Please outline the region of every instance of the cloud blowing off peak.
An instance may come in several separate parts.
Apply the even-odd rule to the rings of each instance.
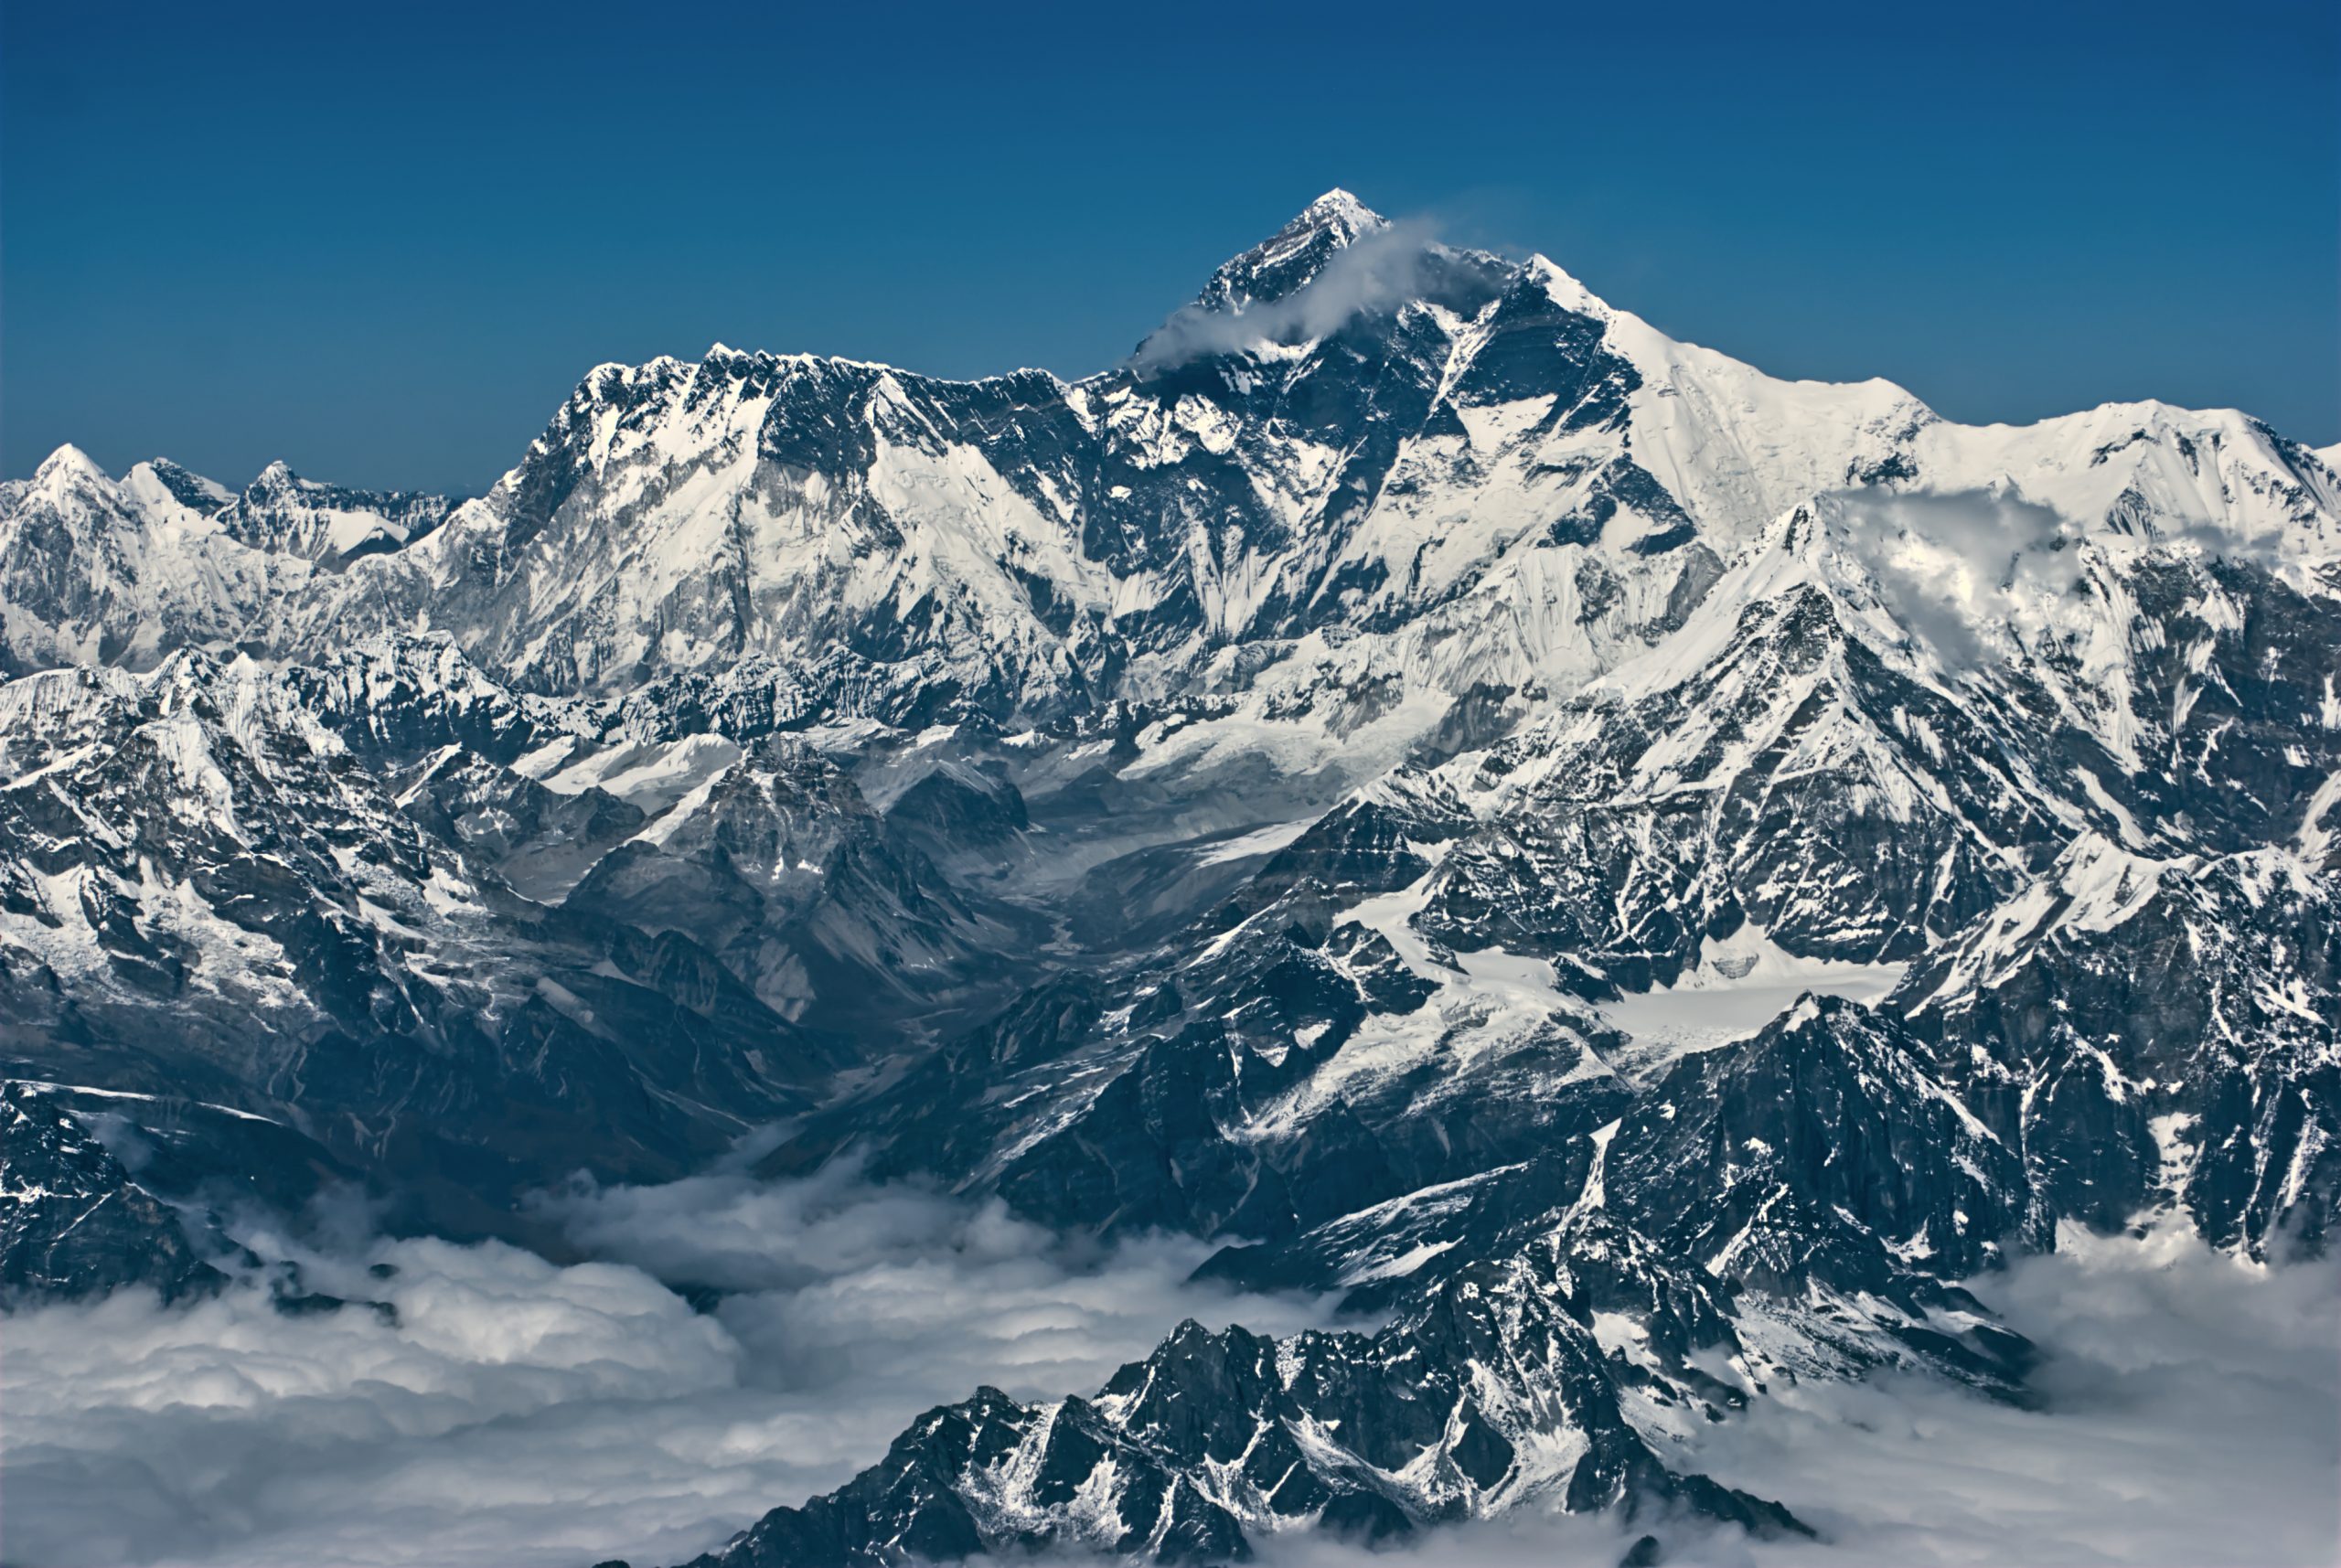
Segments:
[[[1422,294],[1438,242],[1436,232],[1427,221],[1407,219],[1358,229],[1355,238],[1340,246],[1303,286],[1276,298],[1235,300],[1230,309],[1197,303],[1182,307],[1144,340],[1129,360],[1130,369],[1143,377],[1211,356],[1318,339],[1333,333],[1358,315],[1389,310]]]

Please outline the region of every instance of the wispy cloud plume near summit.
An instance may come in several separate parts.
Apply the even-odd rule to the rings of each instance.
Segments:
[[[1428,259],[1438,239],[1429,223],[1411,219],[1399,221],[1361,237],[1334,254],[1307,285],[1277,300],[1253,302],[1241,311],[1220,311],[1191,304],[1174,314],[1141,344],[1128,363],[1136,374],[1150,374],[1210,355],[1325,336],[1362,312],[1391,308],[1423,292]]]

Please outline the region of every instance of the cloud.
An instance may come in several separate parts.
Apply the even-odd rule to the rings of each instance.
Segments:
[[[1427,224],[1404,219],[1361,237],[1334,254],[1307,285],[1277,300],[1254,302],[1240,312],[1211,310],[1192,304],[1180,309],[1141,344],[1130,360],[1132,371],[1143,376],[1210,355],[1324,337],[1362,312],[1385,309],[1419,296],[1425,290],[1427,264],[1435,239]]]
[[[1103,1249],[1014,1218],[997,1199],[965,1203],[906,1186],[870,1187],[843,1161],[801,1181],[765,1184],[734,1169],[661,1186],[602,1189],[582,1183],[545,1203],[568,1234],[598,1255],[630,1263],[679,1286],[710,1285],[736,1292],[716,1316],[753,1353],[756,1373],[796,1389],[903,1390],[918,1408],[965,1397],[984,1381],[1022,1396],[1089,1391],[1186,1316],[1275,1333],[1323,1323],[1325,1308],[1306,1298],[1238,1296],[1185,1278],[1214,1248],[1190,1238],[1154,1238]]]
[[[1869,486],[1829,496],[1823,513],[1835,568],[1851,568],[1866,580],[1897,628],[1930,651],[1947,669],[1956,671],[2015,654],[2017,637],[2036,647],[2046,634],[2077,629],[2087,622],[2071,605],[2083,574],[2083,538],[2104,544],[2111,536],[2085,529],[2051,508],[2003,490],[1907,493]],[[2282,564],[2275,546],[2212,524],[2164,519],[2149,526],[2152,543],[2197,549],[2207,556],[2272,571]]]
[[[1222,1294],[1185,1283],[1205,1245],[1165,1239],[1103,1250],[1065,1243],[999,1210],[829,1170],[805,1181],[758,1183],[736,1167],[657,1188],[574,1186],[540,1202],[590,1260],[563,1266],[507,1246],[367,1237],[354,1213],[335,1213],[326,1235],[246,1218],[236,1232],[263,1256],[297,1262],[308,1288],[392,1305],[395,1325],[365,1309],[284,1318],[251,1286],[172,1311],[138,1294],[15,1315],[4,1341],[5,1561],[52,1564],[578,1564],[618,1554],[647,1564],[689,1558],[773,1508],[834,1487],[873,1459],[914,1413],[991,1382],[1026,1397],[1092,1389],[1183,1316],[1280,1333],[1323,1321],[1321,1303]],[[2175,1235],[2136,1241],[2067,1236],[2067,1250],[1977,1282],[1979,1294],[2048,1352],[2037,1380],[2045,1408],[2014,1411],[1922,1377],[1781,1386],[1677,1461],[1790,1506],[1828,1535],[1821,1544],[1669,1531],[1676,1559],[1721,1568],[2329,1563],[2341,1554],[2333,1479],[2341,1469],[2341,1266],[2328,1261],[2256,1270]],[[1616,1563],[1639,1530],[1531,1509],[1432,1536],[1374,1564]],[[1288,1536],[1263,1543],[1269,1568],[1362,1568],[1367,1555],[1328,1540]],[[731,1292],[711,1312],[694,1312],[679,1291],[710,1285]]]
[[[676,1562],[715,1545],[772,1507],[834,1487],[876,1458],[915,1413],[990,1382],[1027,1397],[1091,1390],[1186,1316],[1288,1329],[1322,1320],[1316,1304],[1187,1285],[1185,1276],[1210,1249],[1195,1241],[1149,1241],[1106,1250],[1064,1245],[999,1210],[828,1172],[806,1182],[766,1184],[724,1170],[660,1188],[575,1188],[545,1201],[593,1261],[561,1266],[511,1247],[343,1236],[325,1243],[249,1216],[235,1229],[262,1256],[296,1262],[307,1289],[395,1307],[395,1325],[365,1309],[286,1318],[251,1285],[176,1311],[137,1294],[21,1313],[6,1322],[5,1386],[5,1561],[88,1564],[574,1564],[618,1554],[641,1563]],[[732,1288],[712,1313],[697,1313],[668,1284]]]
[[[1870,487],[1839,494],[1828,516],[1832,543],[1866,571],[1896,623],[1952,668],[1976,667],[2011,623],[2036,624],[2053,613],[2054,603],[2071,593],[2081,575],[2078,537],[2054,510],[2008,494],[1983,491],[1908,494]]]
[[[1833,1539],[1828,1550],[1758,1548],[1758,1563],[2056,1564],[2332,1564],[2341,1551],[2341,1270],[2331,1260],[2263,1271],[2214,1253],[2191,1237],[2162,1232],[2137,1243],[2067,1232],[2067,1253],[2023,1261],[1978,1291],[2048,1353],[2036,1381],[2044,1408],[2023,1412],[1964,1397],[1938,1383],[1901,1377],[1862,1387],[1804,1385],[1715,1434],[1704,1459],[1717,1478],[1781,1498]]]

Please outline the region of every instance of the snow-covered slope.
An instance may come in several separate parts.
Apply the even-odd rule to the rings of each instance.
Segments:
[[[442,496],[347,491],[299,479],[281,463],[273,464],[240,495],[162,458],[136,464],[116,482],[79,449],[67,445],[49,457],[29,481],[0,483],[0,669],[14,672],[81,662],[144,669],[176,648],[227,649],[249,638],[266,639],[270,628],[320,568],[330,573],[361,554],[397,549],[431,531],[452,505]]]
[[[442,773],[412,783],[363,764],[305,682],[182,651],[143,676],[100,667],[51,671],[0,684],[0,1032],[49,1077],[131,1093],[190,1096],[303,1123],[346,1160],[401,1171],[403,1190],[448,1224],[493,1227],[493,1205],[577,1162],[661,1172],[709,1156],[761,1116],[808,1104],[807,1092],[846,1060],[841,1048],[789,1022],[671,925],[622,923],[587,900],[551,907],[516,892],[503,868],[539,855],[606,853],[640,830],[644,815],[606,797],[563,815],[533,800],[534,786],[481,759],[456,799],[431,794]]]
[[[103,663],[144,669],[177,645],[230,645],[264,612],[282,604],[307,581],[309,564],[249,549],[225,533],[215,515],[227,497],[218,486],[167,464],[140,464],[117,485],[76,447],[53,453],[30,480],[0,483],[0,667],[13,673],[60,665]]]

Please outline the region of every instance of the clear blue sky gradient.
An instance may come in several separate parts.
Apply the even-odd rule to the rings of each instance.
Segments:
[[[1955,419],[2023,421],[2120,397],[2245,407],[2314,444],[2341,439],[2341,7],[2326,4],[1726,5],[1221,7],[630,5],[525,0],[176,4],[5,0],[0,76],[0,470],[16,476],[69,439],[113,469],[163,453],[235,485],[277,456],[315,478],[477,492],[511,463],[590,365],[730,345],[842,354],[960,377],[1036,364],[1073,376],[1111,365],[1232,254],[1333,184],[1463,241],[1544,253],[1663,329],[1792,377],[1891,377]]]

